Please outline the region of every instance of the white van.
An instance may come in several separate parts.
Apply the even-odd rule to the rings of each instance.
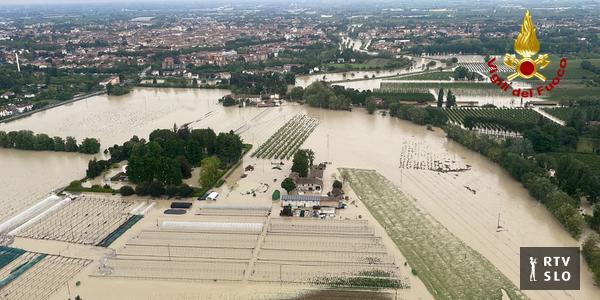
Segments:
[[[219,195],[217,192],[211,192],[206,198],[206,200],[211,201],[216,201]]]

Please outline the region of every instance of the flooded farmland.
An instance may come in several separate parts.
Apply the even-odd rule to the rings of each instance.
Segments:
[[[376,170],[414,200],[416,208],[425,211],[456,237],[488,260],[514,284],[518,286],[519,258],[519,246],[575,246],[579,243],[569,236],[543,207],[527,194],[526,190],[498,166],[484,158],[445,138],[441,130],[430,131],[405,121],[378,115],[369,115],[359,108],[352,112],[322,110],[291,104],[269,108],[224,108],[217,103],[217,99],[230,92],[226,90],[136,89],[133,93],[120,97],[98,96],[39,113],[10,123],[0,125],[0,129],[5,131],[26,129],[51,135],[99,138],[104,148],[116,143],[122,143],[135,134],[145,138],[154,128],[171,128],[188,122],[192,128],[212,127],[215,131],[234,130],[256,148],[286,122],[299,113],[306,114],[319,122],[302,147],[314,149],[317,161],[330,161],[333,165],[326,170],[326,182],[331,182],[337,168],[355,168]],[[6,215],[0,216],[2,220],[40,200],[47,193],[84,176],[87,163],[91,156],[67,153],[0,150],[0,161],[3,171],[0,175],[0,181]],[[591,299],[600,292],[599,288],[594,286],[588,269],[583,265],[581,291],[524,291],[525,295],[533,299],[563,298]],[[220,190],[230,198],[246,199],[237,192],[249,187],[247,181],[234,181],[226,183]],[[471,167],[463,172],[437,172],[426,166],[436,166],[440,163]],[[270,168],[270,161],[246,157],[242,165],[253,163],[259,167]],[[419,160],[419,168],[406,168],[407,158]],[[264,176],[256,172],[257,182],[272,180],[273,173]],[[236,169],[231,178],[239,178],[241,171]],[[497,231],[498,225],[502,223],[503,231]]]

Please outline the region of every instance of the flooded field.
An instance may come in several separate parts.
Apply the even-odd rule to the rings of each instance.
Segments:
[[[0,130],[14,130],[27,129],[52,135],[99,138],[104,148],[115,143],[122,143],[134,134],[145,137],[155,128],[172,128],[174,124],[190,123],[193,128],[210,127],[218,131],[233,130],[239,133],[245,141],[253,144],[255,149],[298,113],[305,114],[319,122],[301,147],[314,149],[317,161],[332,161],[325,172],[325,186],[329,189],[338,168],[356,168],[376,170],[414,200],[417,208],[426,212],[450,233],[487,259],[514,284],[518,286],[519,246],[575,246],[579,243],[569,236],[543,207],[527,194],[526,190],[498,166],[457,144],[447,140],[439,128],[433,132],[399,119],[368,114],[358,108],[351,112],[322,110],[290,104],[272,108],[255,108],[221,107],[216,100],[229,92],[225,90],[138,89],[123,97],[98,96],[50,110],[10,123],[0,125]],[[42,196],[52,190],[84,176],[89,156],[65,153],[0,150],[2,195],[8,195],[1,204],[13,210],[0,218],[6,218],[40,200]],[[240,166],[254,165],[256,170],[240,180],[244,167],[236,169],[220,189],[222,200],[240,203],[270,203],[271,192],[279,186],[279,182],[289,171],[289,163],[281,170],[273,170],[269,160],[252,158],[247,155]],[[547,292],[525,291],[525,295],[533,299],[561,298],[580,299],[594,299],[600,289],[592,284],[591,276],[586,267],[582,266],[581,291],[565,291]],[[157,290],[137,299],[160,299],[166,295],[180,295],[184,298],[213,286],[209,284],[174,283],[161,281],[152,286]],[[88,293],[104,291],[107,287],[115,288],[106,295],[120,296],[115,290],[126,287],[134,291],[143,291],[149,282],[79,277],[92,286],[86,287]],[[224,296],[231,286],[224,285],[223,290],[211,292],[214,299],[236,299],[235,295],[260,291],[255,286],[244,285]],[[281,297],[281,293],[288,295],[288,287],[264,283],[264,293]],[[470,166],[468,171],[442,173],[434,171],[440,164],[459,169]],[[358,200],[355,208],[365,219],[370,213]],[[410,285],[417,289],[423,285],[415,276]],[[279,253],[274,250],[264,254],[271,258]],[[406,156],[416,161],[413,166],[407,163]],[[154,220],[145,220],[145,226],[151,226]],[[432,297],[426,293],[419,293],[423,299]],[[118,240],[115,247],[123,246],[124,242]],[[497,232],[499,222],[505,230]],[[266,242],[278,243],[278,237]],[[350,247],[347,241],[342,241],[345,247]],[[255,198],[250,191],[258,191]],[[393,243],[385,236],[385,243]]]
[[[468,247],[425,213],[421,211],[413,204],[413,200],[406,196],[390,182],[375,171],[359,169],[341,169],[342,177],[348,181],[361,200],[369,209],[374,216],[386,229],[388,233],[408,259],[411,265],[435,296],[444,299],[481,299],[486,298],[501,299],[504,292],[512,299],[525,299],[522,293],[488,261],[475,251]]]

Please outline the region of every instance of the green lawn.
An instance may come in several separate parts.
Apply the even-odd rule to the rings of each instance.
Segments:
[[[577,146],[576,151],[582,153],[593,153],[594,149],[594,145],[600,145],[600,139],[584,137],[580,137]]]
[[[565,84],[561,82],[561,84],[553,89],[548,95],[548,99],[553,100],[561,101],[562,100],[566,101],[571,100],[575,100],[579,98],[585,99],[588,98],[592,98],[596,95],[600,95],[600,87],[590,87],[583,84],[567,83]]]

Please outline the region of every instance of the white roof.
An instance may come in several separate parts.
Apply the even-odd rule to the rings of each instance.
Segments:
[[[186,231],[184,230],[195,231],[206,231],[229,232],[254,232],[258,233],[262,231],[263,225],[262,223],[246,223],[224,222],[210,222],[188,221],[161,221],[161,229],[165,230]]]

